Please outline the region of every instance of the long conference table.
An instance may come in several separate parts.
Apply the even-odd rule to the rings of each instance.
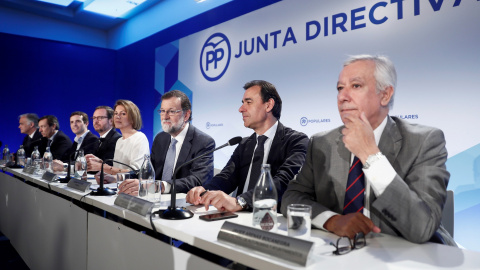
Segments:
[[[45,181],[38,177],[23,173],[21,169],[13,169],[1,167],[0,180],[0,231],[9,238],[12,244],[28,266],[32,269],[218,269],[225,268],[168,244],[145,232],[153,230],[149,218],[114,205],[117,195],[94,197],[70,188],[65,184]],[[305,266],[247,248],[218,240],[217,236],[225,220],[209,222],[203,221],[198,218],[201,214],[213,213],[218,210],[212,209],[207,212],[204,207],[192,206],[185,203],[185,194],[177,194],[177,205],[187,207],[195,213],[194,217],[186,220],[167,220],[154,217],[153,222],[156,232],[254,269],[340,269],[354,268],[383,269],[480,269],[480,253],[458,248],[431,243],[415,244],[398,237],[382,234],[367,234],[367,246],[344,255],[335,255],[331,252],[336,248],[330,245],[338,237],[325,231],[313,229],[310,239],[314,244]],[[239,217],[227,220],[234,223],[251,226],[252,213],[238,212]],[[287,235],[286,220],[283,216],[279,216],[279,227],[277,233]],[[170,203],[170,194],[162,194],[160,208],[166,208]]]

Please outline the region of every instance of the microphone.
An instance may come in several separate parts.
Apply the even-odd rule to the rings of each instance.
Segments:
[[[121,164],[129,168],[133,171],[135,172],[135,169],[129,165],[115,160],[113,159],[107,159],[103,161],[101,166],[100,181],[99,188],[91,193],[92,196],[103,196],[114,195],[117,193],[116,192],[107,188],[104,188],[104,166],[105,162],[110,161]]]
[[[153,214],[158,214],[161,218],[166,219],[176,220],[181,219],[187,219],[193,217],[193,213],[187,209],[183,207],[176,207],[176,194],[175,185],[176,175],[179,170],[183,167],[194,162],[199,159],[214,152],[227,146],[232,146],[237,144],[241,142],[242,137],[238,136],[231,139],[226,143],[214,149],[192,159],[186,162],[175,168],[174,172],[172,176],[171,197],[171,203],[166,210],[159,210]]]

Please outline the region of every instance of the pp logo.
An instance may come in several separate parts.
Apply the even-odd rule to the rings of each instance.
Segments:
[[[200,68],[203,75],[208,81],[215,81],[221,78],[225,73],[229,65],[230,60],[231,56],[231,48],[230,43],[228,39],[224,34],[220,33],[215,33],[208,38],[203,46],[200,57]]]
[[[208,130],[211,126],[210,122],[206,122],[206,127]]]
[[[302,117],[300,120],[301,127],[302,126],[306,126],[308,123],[308,119],[306,117]]]

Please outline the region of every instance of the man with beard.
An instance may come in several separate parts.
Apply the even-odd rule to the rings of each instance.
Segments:
[[[120,132],[119,134],[113,126],[113,116],[114,112],[112,108],[108,106],[98,106],[95,110],[92,118],[93,124],[95,131],[99,133],[100,137],[100,144],[94,153],[94,155],[102,160],[113,159],[117,140],[121,137]],[[112,165],[112,161],[107,161],[106,164]]]
[[[169,193],[175,168],[192,159],[214,149],[215,145],[213,138],[191,125],[190,122],[192,118],[191,105],[190,101],[184,93],[178,90],[174,90],[164,94],[162,97],[161,107],[158,111],[160,115],[163,132],[157,134],[152,145],[151,160],[155,170],[155,179],[162,179],[162,193]],[[176,192],[185,193],[194,187],[200,186],[207,180],[213,177],[213,152],[182,168],[177,174],[176,181]],[[125,193],[133,195],[138,195],[138,180],[126,180],[120,186],[120,193]]]

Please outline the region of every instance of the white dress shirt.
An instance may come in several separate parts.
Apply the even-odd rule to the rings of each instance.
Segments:
[[[171,139],[175,138],[177,141],[176,145],[175,159],[174,164],[173,171],[175,171],[175,167],[184,141],[189,127],[189,123],[186,123],[182,131],[175,137],[171,136]],[[162,182],[164,186],[164,193],[169,193],[171,188],[171,184],[165,181],[162,181]]]
[[[370,193],[370,186],[371,186],[376,196],[378,197],[384,192],[387,187],[393,180],[396,174],[396,172],[389,162],[386,157],[382,155],[382,157],[371,165],[368,169],[363,169],[365,177],[365,195],[364,199],[365,203],[363,213],[365,216],[370,217],[370,207],[369,203]],[[323,226],[328,219],[335,215],[339,215],[338,213],[331,211],[324,211],[324,212],[315,217],[312,221],[313,225],[318,228],[325,229]],[[381,136],[385,128],[387,121],[387,117],[382,121],[382,122],[374,131],[375,140],[378,147]],[[354,156],[352,153],[351,156],[350,164],[353,162]]]
[[[275,136],[278,125],[278,121],[276,121],[274,125],[267,130],[263,135],[267,136],[267,140],[265,141],[264,148],[264,154],[262,164],[266,164],[271,146],[272,143]],[[253,154],[251,160],[249,169],[244,187],[243,193],[247,192],[250,181],[251,170],[252,166],[253,158],[254,154]],[[257,134],[256,133],[257,144],[255,148],[253,153],[255,153],[258,143],[258,136],[262,136]],[[253,181],[257,181],[259,179],[253,179]]]

